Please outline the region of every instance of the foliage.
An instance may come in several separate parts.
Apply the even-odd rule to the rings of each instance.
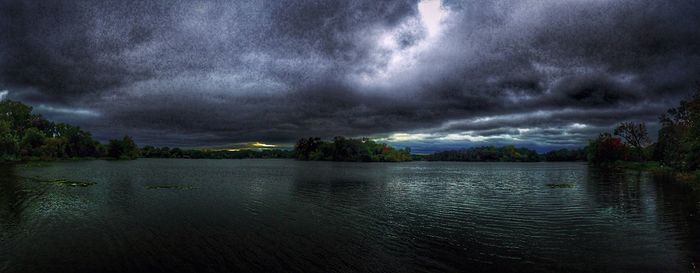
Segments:
[[[635,152],[637,161],[641,161],[645,159],[644,151],[644,147],[650,142],[647,131],[645,123],[623,122],[614,130],[614,135],[622,137],[625,141],[625,143],[633,148]]]
[[[659,139],[654,154],[654,158],[663,164],[678,170],[687,171],[697,170],[700,166],[700,90],[690,99],[682,101],[678,107],[670,109],[665,114],[661,115],[660,120],[662,127],[659,131]]]
[[[41,148],[44,144],[46,137],[44,133],[36,128],[33,127],[26,129],[24,135],[21,140],[20,145],[20,154],[23,156],[30,156],[37,157],[42,154]]]
[[[100,156],[99,149],[99,142],[93,140],[90,133],[82,130],[78,127],[60,123],[55,126],[55,135],[66,140],[66,155],[69,157],[96,157]]]
[[[608,133],[601,133],[597,139],[591,140],[586,148],[588,161],[595,165],[610,165],[618,161],[624,160],[628,160],[628,148],[622,141],[620,138],[614,137]]]
[[[5,161],[13,161],[18,160],[19,152],[19,141],[17,137],[11,129],[11,123],[6,120],[0,120],[0,162]]]
[[[108,153],[109,157],[117,159],[135,159],[139,157],[140,152],[138,148],[131,137],[125,136],[120,140],[110,140],[108,146]]]
[[[383,143],[378,143],[367,138],[355,139],[340,137],[335,137],[332,142],[323,142],[320,138],[310,137],[312,138],[300,139],[295,146],[294,151],[294,157],[299,160],[347,161],[360,162],[396,162],[411,161],[412,157],[410,153],[410,148],[400,149],[396,149]]]
[[[107,157],[109,149],[92,138],[91,134],[78,127],[61,123],[56,124],[47,120],[40,115],[32,113],[32,107],[14,101],[6,100],[0,102],[0,161],[16,161],[24,159],[33,159],[40,158],[45,160],[56,159],[94,157]],[[119,158],[135,158],[133,151],[136,146],[129,137],[130,143],[125,143],[125,138],[112,143],[121,143],[126,151],[122,157],[121,151]]]
[[[693,96],[687,100],[681,101],[678,107],[670,109],[659,117],[661,127],[658,133],[658,142],[646,146],[648,140],[646,129],[643,123],[622,123],[615,131],[615,135],[625,138],[625,144],[621,143],[619,139],[613,137],[607,133],[602,134],[598,139],[591,141],[587,148],[588,158],[591,163],[598,165],[603,165],[630,159],[625,151],[631,148],[635,151],[635,159],[639,161],[646,160],[652,160],[659,162],[658,166],[650,163],[631,165],[627,163],[621,163],[622,167],[650,170],[677,171],[688,173],[696,172],[700,167],[700,85]]]
[[[536,151],[525,148],[516,148],[512,145],[508,145],[501,147],[488,146],[469,148],[465,149],[439,152],[426,156],[425,160],[434,161],[463,161],[480,162],[484,161],[489,162],[534,162],[541,161],[542,158]]]
[[[554,162],[561,161],[587,161],[586,150],[584,149],[558,149],[560,150],[555,150],[548,152],[543,155],[545,161],[550,161]]]

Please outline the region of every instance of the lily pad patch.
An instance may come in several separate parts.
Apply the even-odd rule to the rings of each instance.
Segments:
[[[553,189],[562,188],[574,188],[575,186],[574,184],[562,183],[549,183],[551,184],[546,184],[546,186]]]
[[[194,189],[196,188],[190,185],[186,185],[166,184],[162,184],[160,185],[147,185],[146,188],[149,189],[155,190],[160,189],[168,189],[185,190],[189,190]]]

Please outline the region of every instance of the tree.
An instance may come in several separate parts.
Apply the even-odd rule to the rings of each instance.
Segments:
[[[332,142],[325,142],[313,137],[311,138],[303,138],[299,140],[295,146],[293,154],[295,159],[302,160],[316,160],[339,161],[368,162],[373,162],[377,161],[386,162],[391,162],[408,161],[412,159],[409,149],[398,150],[385,144],[379,143],[365,138],[361,139],[353,139],[341,137],[335,137]]]
[[[0,101],[0,119],[10,122],[10,129],[14,131],[19,135],[24,135],[25,130],[30,127],[31,121],[41,117],[33,114],[32,116],[32,107],[26,105],[19,102],[8,100]]]
[[[544,154],[545,161],[550,161],[554,162],[561,161],[586,161],[586,154],[584,149],[575,149],[573,150],[565,149],[556,150],[550,151]]]
[[[295,146],[294,150],[295,158],[302,160],[311,160],[313,153],[317,152],[322,143],[320,138],[311,137],[307,139],[303,138],[298,140]]]
[[[18,160],[19,148],[19,141],[17,137],[13,133],[10,127],[10,121],[0,120],[0,161],[14,160]]]
[[[508,145],[501,147],[487,146],[467,148],[466,149],[437,152],[425,157],[426,160],[433,161],[446,161],[491,162],[533,162],[540,161],[541,157],[536,151],[525,148],[517,148],[512,145]]]
[[[109,141],[108,150],[108,156],[117,159],[128,159],[132,160],[139,157],[139,150],[132,138],[128,136],[124,136],[121,140],[113,140],[115,139]]]
[[[109,149],[93,139],[90,133],[82,130],[78,127],[62,123],[56,124],[47,120],[40,115],[31,113],[33,108],[19,102],[6,100],[0,102],[0,161],[17,160],[23,156],[28,157],[40,157],[48,159],[72,157],[97,157],[109,155]],[[120,140],[114,143],[112,152],[119,153],[119,157],[132,158],[138,155],[138,150],[132,140],[129,138]]]
[[[700,169],[700,85],[697,89],[695,94],[692,99],[686,102],[686,107],[689,114],[688,144],[689,149],[690,151],[686,157],[688,165],[687,167],[691,170],[696,170]]]
[[[621,139],[614,137],[608,133],[601,133],[597,139],[591,140],[586,148],[588,161],[592,164],[602,166],[607,166],[618,161],[627,159],[627,150]]]
[[[54,159],[63,158],[67,156],[65,152],[66,150],[66,140],[62,138],[47,138],[44,143],[44,144],[41,148],[42,158],[49,159]]]
[[[650,143],[645,123],[623,122],[614,130],[614,135],[619,136],[623,138],[627,144],[634,148],[638,161],[642,161],[644,158],[644,147]]]
[[[182,149],[178,148],[174,148],[170,150],[170,157],[173,158],[182,158],[184,155],[184,153]]]
[[[658,142],[655,148],[654,157],[665,165],[673,168],[679,170],[689,171],[696,170],[700,167],[700,87],[697,88],[696,94],[689,99],[681,101],[678,107],[669,109],[666,113],[659,117],[662,127],[659,131],[659,135]]]
[[[55,136],[66,139],[66,153],[71,157],[95,157],[99,156],[98,146],[98,142],[94,140],[89,132],[84,131],[79,127],[61,123],[55,126]]]
[[[28,128],[25,132],[23,137],[20,143],[21,151],[22,156],[32,156],[36,157],[41,155],[41,151],[40,147],[45,143],[46,136],[43,132],[36,128]]]

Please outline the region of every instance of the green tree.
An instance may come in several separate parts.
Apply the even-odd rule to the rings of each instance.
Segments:
[[[90,133],[82,130],[80,127],[73,126],[61,123],[56,125],[55,136],[66,139],[66,153],[71,157],[97,157],[100,155],[98,148],[99,143],[93,139]]]
[[[115,159],[127,159],[131,160],[135,159],[139,157],[139,150],[137,146],[134,142],[132,138],[128,136],[124,136],[121,140],[113,140],[115,139],[109,141],[108,150],[108,156]]]
[[[333,139],[330,143],[322,141],[318,138],[304,138],[299,140],[296,145],[293,153],[295,158],[301,160],[314,160],[368,162],[373,161],[396,162],[413,160],[410,153],[410,148],[398,150],[385,144],[379,143],[366,138],[358,139],[351,139],[338,136]]]
[[[65,139],[61,138],[47,138],[44,143],[44,144],[41,148],[42,158],[47,159],[57,159],[67,157],[66,152],[65,154],[67,144]]]
[[[294,150],[295,158],[301,160],[312,160],[314,153],[317,153],[322,143],[320,138],[315,138],[311,137],[307,139],[303,138],[298,141],[295,146]]]
[[[659,135],[658,142],[654,151],[654,158],[660,161],[665,165],[680,170],[688,171],[697,170],[700,166],[700,87],[696,93],[690,100],[682,100],[678,107],[669,109],[665,114],[661,115],[660,120],[662,127],[659,131]]]
[[[20,143],[21,154],[24,156],[31,156],[36,157],[41,156],[42,152],[41,151],[41,146],[43,146],[46,138],[46,136],[43,132],[36,128],[32,127],[25,130],[24,135]]]
[[[8,100],[4,101],[0,101],[0,119],[4,120],[9,122],[10,128],[12,130],[18,135],[24,135],[24,131],[30,127],[32,121],[41,117],[32,114],[32,107],[26,105],[19,102]]]
[[[19,141],[16,135],[14,135],[9,121],[5,120],[0,120],[0,162],[4,161],[8,161],[17,160],[19,155]]]

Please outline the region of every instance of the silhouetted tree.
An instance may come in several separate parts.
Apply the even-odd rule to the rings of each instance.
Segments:
[[[109,157],[117,159],[135,159],[139,157],[139,150],[132,138],[128,136],[124,136],[121,140],[109,140],[108,153]]]
[[[644,160],[644,147],[649,144],[650,140],[648,134],[645,123],[623,122],[614,130],[614,135],[622,137],[628,145],[629,145],[635,150],[636,158],[639,162],[640,161]]]
[[[697,170],[700,166],[700,87],[691,99],[681,101],[678,107],[669,109],[665,114],[661,115],[660,119],[661,127],[657,144],[654,153],[654,158],[660,161],[665,165],[680,170]]]

